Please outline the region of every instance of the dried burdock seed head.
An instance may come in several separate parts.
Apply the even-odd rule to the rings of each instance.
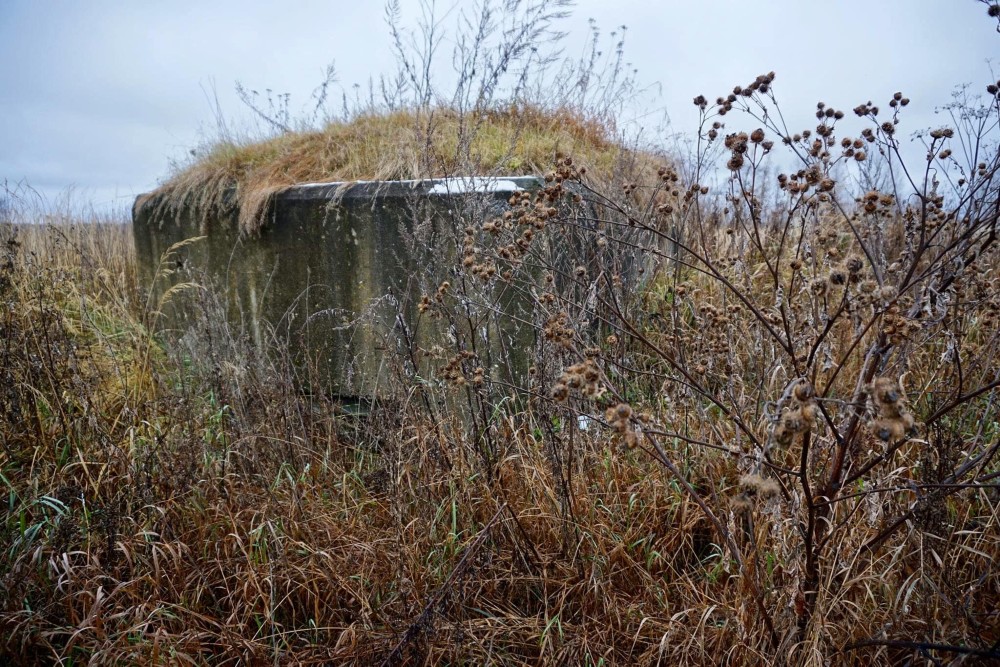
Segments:
[[[749,498],[745,493],[741,493],[731,498],[731,505],[733,510],[738,513],[747,512],[752,509],[752,503]]]
[[[871,387],[871,391],[876,401],[883,403],[895,403],[901,399],[898,382],[890,378],[884,377],[880,377],[875,380]]]
[[[829,279],[830,283],[838,286],[846,284],[847,277],[843,271],[839,270],[835,270],[830,272]]]
[[[569,397],[569,388],[564,384],[558,383],[551,389],[551,397],[558,402],[563,402]]]
[[[879,419],[872,423],[872,431],[879,439],[887,442],[893,440],[899,439],[904,435],[906,430],[901,420],[883,419]]]
[[[863,263],[861,259],[855,256],[851,256],[846,260],[845,265],[849,273],[853,275],[857,274],[861,271],[863,267]]]
[[[807,380],[801,380],[795,387],[793,394],[796,399],[801,402],[805,402],[811,400],[815,394],[812,386]]]
[[[632,415],[633,411],[630,405],[623,403],[619,403],[614,409],[614,413],[616,418],[620,420],[628,420]]]
[[[624,436],[624,444],[628,449],[632,449],[636,447],[638,443],[638,437],[635,431],[629,429]]]
[[[773,438],[776,443],[782,446],[786,446],[790,444],[794,437],[795,433],[787,428],[784,423],[784,420],[779,420],[773,431]]]
[[[801,408],[788,409],[783,413],[781,423],[785,430],[793,434],[801,433],[808,430],[808,425],[802,417]]]
[[[749,496],[756,496],[765,499],[777,496],[780,492],[781,488],[776,480],[762,477],[756,474],[747,474],[740,477],[740,486],[744,493]]]
[[[757,128],[751,133],[750,138],[751,142],[759,144],[765,139],[765,131],[761,128]]]

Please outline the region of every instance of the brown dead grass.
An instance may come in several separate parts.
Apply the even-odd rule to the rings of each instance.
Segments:
[[[973,488],[942,503],[939,516],[869,552],[863,545],[913,500],[902,474],[886,481],[899,491],[844,507],[838,516],[854,523],[828,551],[813,621],[797,642],[795,597],[801,578],[797,510],[776,498],[755,500],[752,516],[727,507],[741,473],[732,459],[716,450],[668,443],[669,451],[725,520],[749,555],[742,571],[718,549],[705,513],[646,451],[625,449],[609,429],[540,438],[545,420],[499,423],[495,430],[505,452],[492,478],[482,473],[472,441],[446,415],[436,424],[410,402],[389,406],[369,428],[336,415],[331,404],[301,394],[275,369],[238,357],[223,357],[207,378],[154,358],[135,287],[134,258],[121,228],[33,229],[1,254],[0,472],[5,493],[0,539],[0,663],[28,665],[58,661],[99,664],[378,664],[400,645],[400,664],[900,664],[914,650],[873,645],[846,652],[842,647],[883,635],[962,646],[991,646],[996,640],[998,514],[995,489]],[[670,416],[695,436],[733,443],[730,419],[695,411]],[[920,451],[905,448],[896,455],[900,471],[915,469]],[[758,380],[756,358],[745,352],[737,369]],[[759,608],[773,616],[778,639],[769,639]],[[710,283],[701,281],[701,300],[714,298]],[[555,459],[566,462],[561,481],[552,470]],[[692,322],[699,337],[711,327]],[[226,324],[210,329],[216,342]]]

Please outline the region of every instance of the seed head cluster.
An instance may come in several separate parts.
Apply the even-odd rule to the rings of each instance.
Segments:
[[[631,425],[631,421],[634,413],[632,407],[626,403],[619,403],[606,409],[605,416],[606,420],[611,427],[621,436],[625,445],[630,449],[635,447],[638,443],[638,435],[635,429]]]
[[[868,392],[877,410],[878,418],[871,423],[871,431],[880,439],[884,441],[891,441],[910,436],[915,430],[915,419],[905,405],[905,396],[899,381],[884,377],[880,377],[867,387]]]
[[[790,445],[796,436],[810,431],[816,420],[817,410],[813,388],[806,380],[800,380],[795,386],[787,404],[781,408],[781,412],[773,430],[773,440],[782,447]]]
[[[596,399],[604,392],[600,383],[600,373],[594,359],[589,358],[584,361],[566,368],[556,383],[552,388],[551,395],[554,400],[562,402],[568,399],[572,391],[578,392],[582,396],[589,399]]]

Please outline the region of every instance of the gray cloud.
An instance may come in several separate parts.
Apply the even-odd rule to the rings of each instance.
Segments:
[[[49,197],[75,185],[99,202],[127,201],[165,176],[170,162],[216,132],[211,98],[216,93],[224,113],[239,127],[250,126],[249,116],[232,91],[237,80],[254,89],[291,93],[293,110],[298,109],[321,79],[324,66],[335,59],[341,84],[347,88],[393,67],[382,2],[193,2],[147,3],[92,0],[84,3],[5,0],[0,8],[0,179],[26,180]],[[586,18],[594,17],[605,32],[627,24],[626,57],[638,68],[640,82],[660,84],[660,94],[648,96],[625,117],[650,125],[666,110],[676,131],[692,131],[697,114],[690,99],[701,92],[713,98],[767,70],[778,71],[777,90],[793,129],[815,125],[811,113],[818,99],[846,110],[867,99],[882,103],[899,88],[912,98],[908,130],[935,124],[934,105],[947,102],[953,84],[985,81],[990,73],[984,59],[1000,54],[1000,40],[981,5],[970,0],[842,0],[835,2],[717,0],[713,3],[581,0],[563,27],[572,34],[564,45],[567,56],[581,53],[588,32]],[[403,3],[404,17],[416,16],[415,0]]]

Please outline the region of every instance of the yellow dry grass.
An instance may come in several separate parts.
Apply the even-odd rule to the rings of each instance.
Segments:
[[[624,146],[606,124],[566,109],[549,110],[520,106],[471,115],[440,108],[429,112],[399,111],[382,115],[361,115],[347,122],[333,122],[321,130],[287,133],[261,142],[220,142],[170,178],[156,191],[170,206],[193,206],[204,215],[224,208],[235,191],[241,229],[251,233],[259,228],[270,201],[278,193],[298,183],[424,179],[468,175],[541,175],[550,169],[557,156],[572,154],[579,164],[587,165],[598,182],[639,163],[649,166],[656,161],[653,155]]]

